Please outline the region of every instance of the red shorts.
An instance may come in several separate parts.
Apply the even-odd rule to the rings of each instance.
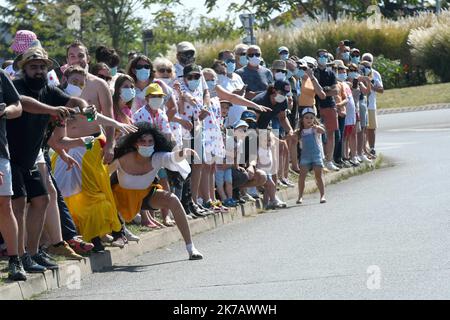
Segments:
[[[344,131],[344,137],[347,137],[351,135],[356,132],[356,125],[346,125]]]
[[[339,126],[338,121],[337,111],[336,108],[321,108],[320,111],[320,115],[322,119],[325,126],[327,132],[334,131],[338,130]]]

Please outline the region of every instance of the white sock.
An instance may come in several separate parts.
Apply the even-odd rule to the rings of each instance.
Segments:
[[[187,244],[186,247],[187,250],[189,254],[192,254],[195,250],[196,252],[196,249],[193,243],[189,243],[191,244]]]

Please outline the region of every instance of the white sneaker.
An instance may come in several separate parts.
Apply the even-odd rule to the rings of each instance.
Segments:
[[[362,163],[363,161],[360,155],[356,155],[358,156],[355,156],[356,160],[358,160],[359,163]]]
[[[370,163],[369,164],[373,162],[365,155],[363,155],[361,156],[360,157],[362,161],[362,162],[366,163]]]
[[[327,162],[326,167],[328,170],[333,171],[338,171],[340,170],[337,166],[336,167],[332,161],[328,161],[330,162]]]
[[[125,227],[124,228],[124,232],[125,236],[129,242],[130,241],[139,242],[140,238],[132,233]]]
[[[240,197],[244,200],[248,202],[256,202],[256,201],[252,196],[247,193],[242,197]]]

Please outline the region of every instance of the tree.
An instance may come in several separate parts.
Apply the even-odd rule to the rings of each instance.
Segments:
[[[384,0],[380,1],[374,0],[246,0],[241,4],[234,2],[229,5],[229,10],[237,12],[243,12],[250,11],[256,13],[256,17],[262,27],[268,27],[272,19],[273,13],[284,13],[280,19],[282,23],[287,24],[291,23],[293,19],[301,15],[305,14],[314,19],[317,19],[318,13],[323,12],[332,20],[338,19],[339,13],[344,12],[349,13],[361,18],[367,17],[367,8],[373,4],[379,4],[383,13],[387,16],[391,17],[395,16],[396,11],[404,9],[410,6],[415,6],[420,7],[422,0]],[[217,6],[217,0],[205,0],[205,5],[210,11]]]

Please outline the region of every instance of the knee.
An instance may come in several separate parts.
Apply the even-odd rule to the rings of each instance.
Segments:
[[[35,207],[39,207],[44,208],[48,206],[50,201],[50,197],[49,195],[45,195],[43,196],[37,197],[31,200],[31,205]]]

